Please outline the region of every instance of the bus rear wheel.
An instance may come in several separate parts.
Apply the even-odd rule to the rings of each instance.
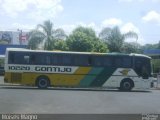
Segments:
[[[123,91],[131,91],[134,85],[133,81],[129,79],[125,79],[121,82],[120,86],[120,90]]]
[[[39,76],[36,82],[37,87],[41,89],[43,89],[47,88],[50,84],[49,79],[48,78],[44,76],[40,76],[40,78]]]

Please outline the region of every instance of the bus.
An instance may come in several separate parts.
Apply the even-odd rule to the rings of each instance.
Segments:
[[[152,72],[151,63],[151,58],[145,55],[139,54],[133,54],[111,53],[98,53],[80,52],[58,51],[49,51],[33,50],[14,48],[7,48],[6,52],[5,63],[5,70],[4,83],[12,83],[24,85],[36,86],[42,89],[50,87],[59,87],[92,88],[117,88],[124,91],[129,91],[133,89],[149,89],[152,81],[152,77],[151,72]]]

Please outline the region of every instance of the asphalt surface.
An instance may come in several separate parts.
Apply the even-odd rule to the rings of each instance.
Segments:
[[[0,79],[0,113],[19,113],[17,114],[26,113],[51,113],[51,114],[55,113],[59,113],[84,114],[82,113],[89,114],[94,114],[98,113],[103,114],[108,114],[112,113],[117,114],[133,114],[152,113],[156,114],[160,113],[160,90],[139,91],[127,92],[121,92],[117,90],[96,90],[92,91],[92,90],[69,89],[58,89],[52,88],[45,90],[41,90],[33,87],[15,86],[3,85],[2,76]]]

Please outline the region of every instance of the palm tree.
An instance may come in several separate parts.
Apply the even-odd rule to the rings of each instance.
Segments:
[[[100,32],[99,36],[101,40],[105,41],[108,46],[108,47],[111,53],[112,52],[121,52],[121,50],[123,46],[125,39],[130,38],[128,37],[135,38],[137,41],[138,37],[137,33],[133,32],[130,31],[130,32],[124,34],[123,35],[119,29],[119,27],[115,26],[117,27],[111,28],[105,28]]]
[[[45,20],[43,24],[38,24],[36,29],[31,31],[29,35],[29,44],[28,44],[31,49],[37,49],[37,47],[41,47],[45,50],[53,50],[54,46],[54,41],[58,39],[61,39],[63,36],[63,39],[65,35],[66,36],[64,31],[61,29],[54,30],[53,27],[53,25],[51,21],[49,20],[46,21]],[[57,32],[58,31],[60,32]]]

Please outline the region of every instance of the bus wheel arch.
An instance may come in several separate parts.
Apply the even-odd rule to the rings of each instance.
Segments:
[[[120,90],[123,91],[131,91],[134,86],[134,84],[133,80],[129,78],[127,78],[123,79],[120,83]]]
[[[44,89],[50,86],[50,81],[48,77],[44,75],[40,75],[42,76],[38,76],[36,80],[36,83],[35,83],[38,88],[43,89]]]

